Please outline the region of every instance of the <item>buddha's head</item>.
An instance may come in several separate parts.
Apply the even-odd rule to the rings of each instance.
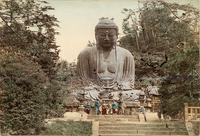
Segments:
[[[114,23],[113,19],[105,18],[100,18],[99,22],[98,23],[95,28],[95,34],[97,45],[97,47],[100,47],[104,49],[110,49],[116,46],[116,44],[118,36],[118,28],[116,24]]]

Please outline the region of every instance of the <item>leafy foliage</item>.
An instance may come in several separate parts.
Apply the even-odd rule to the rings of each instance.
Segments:
[[[49,125],[48,124],[45,130],[41,132],[41,134],[48,135],[70,135],[75,136],[79,135],[84,136],[90,136],[92,133],[92,124],[91,122],[87,122],[75,121],[77,122],[71,121],[67,121],[69,122],[63,121],[57,121],[53,123]]]
[[[63,60],[59,62],[58,62],[56,66],[56,80],[58,81],[62,91],[64,92],[63,96],[64,98],[69,91],[69,87],[71,86],[72,79],[74,75],[75,77],[75,73],[72,70],[72,63],[68,63],[68,62]]]
[[[88,42],[87,46],[90,47],[95,47],[97,45],[93,42],[89,41]]]
[[[200,104],[198,98],[199,100],[198,92],[200,92],[200,86],[199,77],[198,64],[199,48],[196,46],[192,47],[194,48],[189,48],[187,51],[183,52],[178,52],[167,65],[168,75],[164,80],[161,85],[160,92],[162,96],[162,105],[163,113],[173,116],[182,112],[182,108],[184,107],[184,103],[198,103]]]
[[[2,126],[6,129],[11,131],[12,134],[27,134],[36,133],[40,130],[43,125],[43,121],[45,117],[45,113],[46,109],[45,102],[46,98],[45,93],[46,93],[45,86],[48,82],[48,79],[45,74],[41,69],[39,65],[36,64],[28,59],[24,55],[8,53],[6,54],[0,55],[0,83],[1,89],[0,98],[0,108],[3,112]]]
[[[200,129],[199,131],[200,126],[200,122],[192,122],[192,125],[193,131],[195,135],[199,135],[200,133]]]
[[[2,94],[0,97],[0,109],[3,113],[3,122],[7,125],[5,125],[8,130],[15,134],[37,134],[42,127],[44,118],[55,116],[61,116],[63,108],[62,106],[63,91],[56,77],[56,65],[59,58],[59,50],[55,41],[56,29],[58,21],[53,15],[49,15],[49,10],[54,10],[46,1],[34,0],[3,0],[0,9],[0,16],[1,20],[0,25],[0,33],[1,65],[1,89]]]
[[[45,73],[50,77],[56,73],[54,68],[59,57],[59,52],[58,47],[55,42],[55,36],[57,33],[54,28],[58,26],[57,19],[52,15],[47,14],[48,11],[53,9],[51,6],[47,5],[47,2],[38,0],[4,0],[1,7],[0,12],[0,16],[2,20],[0,30],[0,47],[14,48],[16,50],[21,50],[25,52],[31,56],[33,60],[41,65]]]
[[[199,10],[196,9],[188,5],[181,5],[174,3],[173,4],[162,1],[148,1],[143,3],[143,7],[138,10],[140,11],[135,11],[131,9],[124,9],[123,12],[125,16],[123,23],[123,29],[125,36],[120,39],[120,45],[130,50],[134,54],[136,61],[136,87],[147,86],[152,80],[155,85],[160,86],[160,90],[162,103],[163,112],[172,116],[174,116],[180,112],[184,102],[191,102],[199,100],[196,95],[200,88],[198,80],[199,80],[199,70],[198,61],[199,63],[198,35],[199,31],[197,30],[199,18]],[[150,80],[150,82],[146,81]]]
[[[46,114],[46,118],[58,117],[62,117],[64,112],[63,102],[65,91],[66,90],[62,89],[62,86],[58,80],[54,79],[52,80],[51,80],[49,85],[48,85],[46,89],[47,89],[46,96],[46,102],[45,102],[47,107]]]

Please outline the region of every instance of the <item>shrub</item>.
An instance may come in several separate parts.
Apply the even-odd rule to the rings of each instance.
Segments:
[[[54,123],[47,125],[45,130],[41,132],[41,134],[46,135],[64,135],[79,136],[79,135],[84,136],[90,136],[92,133],[92,124],[91,122],[75,121],[77,122],[73,121],[55,121]]]
[[[22,55],[13,53],[5,53],[0,55],[0,86],[1,90],[0,97],[0,108],[3,113],[3,117],[1,121],[1,127],[13,134],[37,134],[44,125],[45,109],[46,109],[45,104],[46,97],[45,96],[45,86],[48,81],[45,74],[41,69],[40,66],[35,63],[26,57]]]

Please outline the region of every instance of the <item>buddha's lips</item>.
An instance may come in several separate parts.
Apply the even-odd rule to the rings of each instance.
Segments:
[[[104,44],[114,44],[114,42],[101,42]]]

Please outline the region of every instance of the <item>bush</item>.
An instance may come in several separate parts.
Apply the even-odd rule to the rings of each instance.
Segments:
[[[0,108],[3,113],[3,117],[0,124],[3,129],[13,134],[37,134],[44,125],[45,111],[46,110],[45,103],[46,98],[45,93],[45,86],[48,81],[45,74],[41,69],[40,66],[35,63],[26,57],[20,54],[10,53],[4,53],[0,55],[0,91],[1,89],[0,96]]]
[[[200,122],[192,122],[193,130],[193,131],[196,136],[200,134]]]
[[[92,132],[92,124],[91,122],[73,121],[55,121],[54,123],[47,125],[45,130],[40,133],[43,135],[64,135],[79,136],[79,135],[84,136],[91,136]]]

